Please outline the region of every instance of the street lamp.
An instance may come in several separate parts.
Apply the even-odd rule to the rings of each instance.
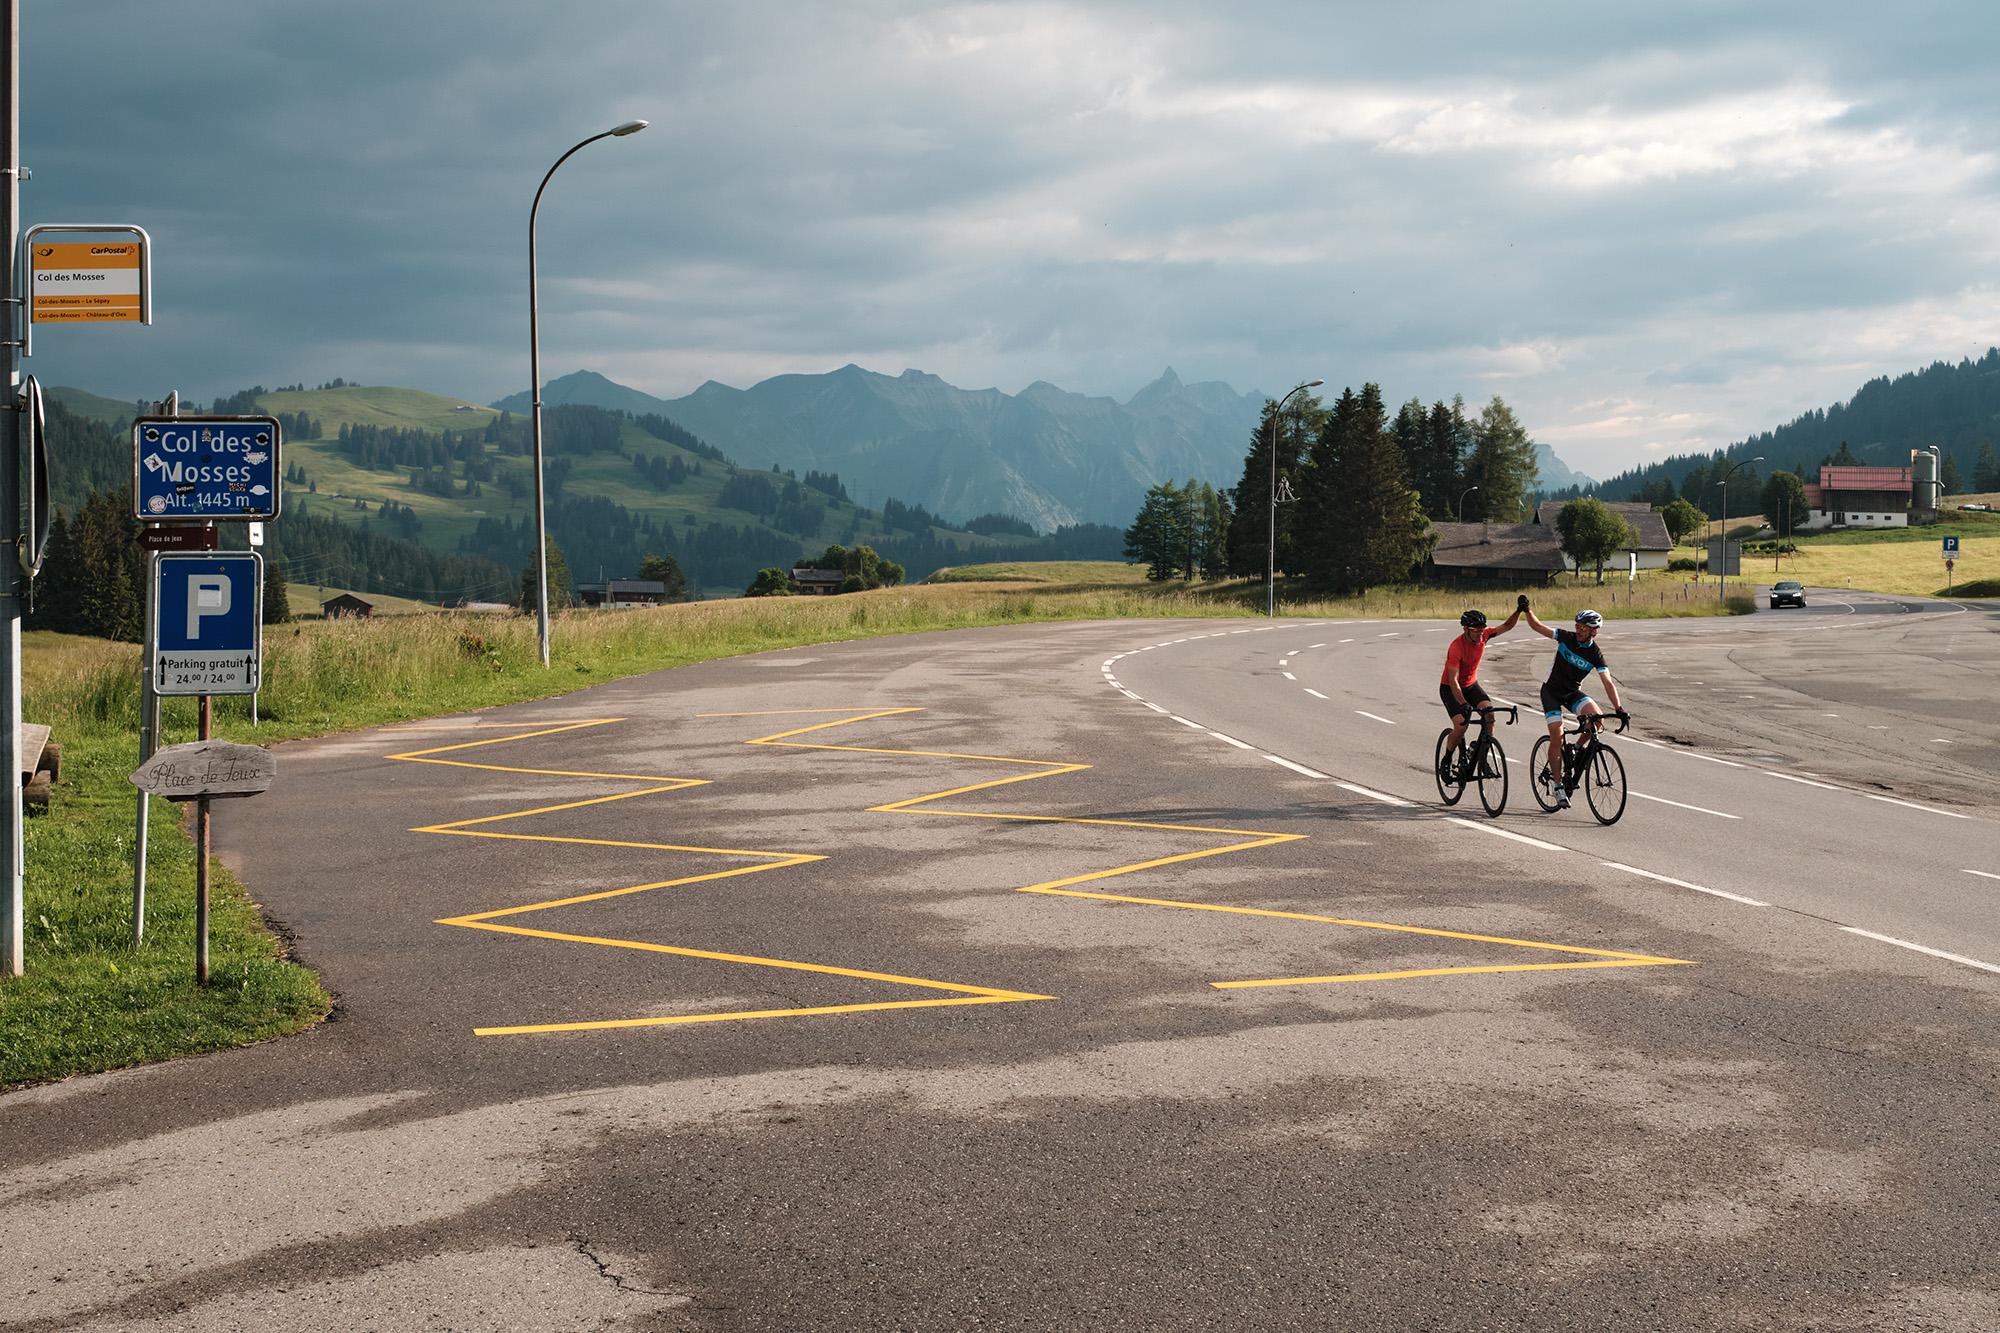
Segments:
[[[1457,515],[1457,521],[1463,521],[1463,500],[1473,492],[1482,489],[1476,484],[1465,489],[1460,496],[1456,507]]]
[[[556,160],[538,187],[531,207],[529,241],[529,297],[530,301],[532,450],[534,475],[538,639],[541,664],[546,669],[550,664],[550,626],[547,584],[547,540],[545,506],[541,386],[539,366],[538,305],[536,267],[536,227],[539,205],[548,182],[565,161],[584,147],[603,138],[628,136],[648,127],[648,120],[631,120],[579,142]]]
[[[1325,381],[1317,379],[1296,386],[1281,399],[1272,414],[1271,428],[1269,521],[1267,531],[1267,618],[1275,615],[1275,517],[1277,498],[1276,484],[1278,465],[1277,444],[1278,420],[1290,398],[1305,390],[1321,386]]]
[[[1721,544],[1718,556],[1718,603],[1725,601],[1727,569],[1727,518],[1726,485],[1729,477],[1736,471],[1751,464],[1764,461],[1764,455],[1738,461],[1727,469],[1718,484],[1721,488]]]

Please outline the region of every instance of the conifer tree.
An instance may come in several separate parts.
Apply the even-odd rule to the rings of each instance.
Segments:
[[[1271,519],[1270,506],[1272,427],[1277,400],[1268,400],[1246,452],[1242,478],[1234,492],[1227,546],[1228,571],[1237,576],[1261,576],[1265,573]],[[1292,397],[1277,425],[1276,446],[1279,488],[1300,486],[1303,454],[1325,419],[1325,408],[1317,397],[1307,390]],[[1295,505],[1278,504],[1275,525],[1278,572],[1295,572],[1299,567],[1293,539]]]
[[[1523,522],[1524,508],[1538,478],[1534,445],[1509,406],[1496,395],[1480,414],[1474,429],[1473,453],[1466,470],[1465,483],[1481,488],[1468,498],[1468,509],[1476,509],[1480,517],[1496,522]]]

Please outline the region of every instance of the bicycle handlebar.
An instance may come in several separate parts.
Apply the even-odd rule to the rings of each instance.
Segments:
[[[1622,734],[1628,729],[1630,721],[1630,714],[1622,710],[1607,713],[1601,710],[1588,716],[1600,719],[1615,719],[1617,723],[1613,734]],[[1583,719],[1579,718],[1577,726],[1570,734],[1581,734],[1583,729]]]

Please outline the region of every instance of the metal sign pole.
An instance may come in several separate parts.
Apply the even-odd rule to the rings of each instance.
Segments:
[[[159,747],[160,700],[154,689],[152,674],[145,666],[154,656],[157,610],[153,594],[158,581],[158,552],[148,556],[148,575],[143,594],[144,649],[141,661],[142,689],[140,719],[139,765],[143,767]],[[149,793],[142,789],[137,794],[134,857],[132,940],[135,949],[142,944],[145,926],[148,849]]]
[[[210,831],[210,797],[204,795],[198,798],[196,820],[197,830],[196,979],[198,985],[206,987],[209,979],[209,869],[211,838]],[[211,697],[203,693],[199,698],[199,741],[211,740]]]
[[[19,395],[21,337],[26,324],[23,292],[19,290],[19,86],[20,0],[0,0],[0,33],[6,48],[0,55],[0,172],[0,231],[5,235],[5,254],[0,256],[0,355],[7,412],[3,456],[0,460],[0,675],[6,700],[0,715],[0,759],[6,791],[0,798],[0,844],[4,844],[6,887],[0,907],[0,976],[21,976],[24,971],[25,902],[20,728],[22,723],[20,522],[21,410]]]

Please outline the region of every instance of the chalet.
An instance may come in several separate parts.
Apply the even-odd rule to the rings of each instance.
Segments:
[[[790,585],[793,592],[799,595],[831,595],[839,592],[848,575],[844,570],[834,570],[797,566],[790,570]]]
[[[1910,522],[1913,491],[1913,468],[1907,467],[1843,466],[1829,464],[1820,468],[1818,482],[1804,485],[1811,515],[1796,525],[1800,531],[1837,527],[1882,527],[1905,526]]]
[[[1636,557],[1636,569],[1666,569],[1671,554],[1673,543],[1662,516],[1647,503],[1602,501],[1606,507],[1627,520],[1637,537],[1631,546],[1621,548],[1619,556],[1607,562],[1607,566],[1626,566],[1625,555]],[[1535,522],[1545,527],[1561,543],[1557,521],[1566,501],[1545,501],[1536,509]]]
[[[343,593],[321,603],[322,618],[330,620],[350,617],[363,618],[372,617],[373,609],[372,603],[351,593]]]
[[[1426,562],[1427,572],[1448,582],[1480,582],[1516,584],[1526,582],[1549,583],[1567,567],[1553,529],[1540,523],[1504,524],[1439,522],[1432,525],[1438,539]]]
[[[576,595],[583,605],[591,607],[631,607],[664,604],[667,600],[666,584],[657,580],[613,579],[594,583],[580,583],[575,586]]]

